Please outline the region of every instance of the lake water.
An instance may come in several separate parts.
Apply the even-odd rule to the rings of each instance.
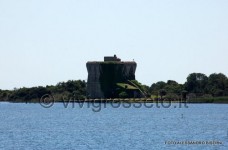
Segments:
[[[188,104],[188,108],[174,108],[175,103],[169,108],[148,108],[144,106],[140,108],[131,107],[127,108],[122,106],[119,108],[114,108],[109,104],[101,104],[103,108],[98,112],[93,111],[92,107],[87,107],[80,108],[76,103],[73,107],[70,103],[66,109],[63,104],[59,103],[50,108],[43,108],[40,104],[4,103],[0,103],[0,149],[62,149],[76,149],[80,150],[87,149],[154,149],[222,149],[228,149],[228,104]],[[177,142],[188,141],[215,141],[221,143],[213,144],[175,144],[171,141]]]

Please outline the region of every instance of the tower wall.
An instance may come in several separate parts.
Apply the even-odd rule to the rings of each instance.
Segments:
[[[136,63],[132,61],[133,62],[87,62],[86,66],[87,66],[88,75],[87,86],[87,94],[88,98],[111,98],[106,96],[108,92],[110,96],[110,92],[115,89],[113,89],[113,84],[117,82],[123,82],[129,80],[135,80],[135,73],[137,65]]]
[[[94,63],[96,62],[92,63],[88,62],[86,66],[87,66],[88,75],[87,86],[87,96],[90,98],[102,98],[104,97],[104,93],[101,91],[100,80],[99,81],[100,75],[100,64],[98,63]]]

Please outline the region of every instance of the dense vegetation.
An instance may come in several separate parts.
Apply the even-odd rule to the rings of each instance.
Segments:
[[[48,94],[52,94],[56,100],[62,100],[63,98],[68,99],[85,99],[86,91],[86,82],[84,81],[79,80],[75,81],[74,80],[70,80],[66,82],[61,82],[54,86],[50,86],[42,87],[43,86],[28,88],[23,88],[15,89],[11,91],[7,90],[0,90],[0,100],[3,101],[22,102],[20,101],[29,102],[34,102],[39,100],[43,95]]]
[[[228,96],[228,79],[224,74],[220,73],[214,73],[208,76],[208,78],[205,74],[199,73],[192,73],[187,77],[187,81],[183,84],[180,84],[175,81],[171,80],[169,80],[166,82],[161,81],[156,83],[152,84],[149,90],[150,94],[155,96],[157,95],[161,97],[165,96],[168,98],[172,98],[185,97],[187,96],[191,98],[204,98],[221,97]]]
[[[200,73],[192,73],[187,77],[187,81],[183,84],[180,84],[173,80],[168,80],[167,82],[161,81],[154,83],[150,86],[144,85],[135,80],[131,81],[142,91],[145,96],[154,98],[158,98],[163,99],[163,98],[170,99],[177,99],[190,97],[195,101],[212,102],[216,100],[221,101],[228,100],[228,78],[224,74],[220,73],[214,73],[208,76],[204,74]],[[75,80],[70,80],[66,82],[61,82],[56,85],[49,86],[43,87],[41,86],[29,88],[25,88],[25,87],[17,89],[11,90],[0,90],[0,101],[22,102],[34,102],[39,100],[43,95],[48,94],[52,94],[56,100],[62,100],[63,98],[72,99],[86,99],[86,82],[79,80],[73,81]],[[126,92],[121,92],[120,95],[122,97],[127,98]]]

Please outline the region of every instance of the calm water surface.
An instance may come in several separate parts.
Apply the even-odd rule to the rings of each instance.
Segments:
[[[79,108],[76,103],[75,106],[70,105],[66,109],[62,103],[56,104],[50,108],[44,108],[37,104],[26,104],[0,103],[0,149],[60,149],[77,149],[81,150],[88,149],[171,149],[228,149],[228,104],[188,104],[189,108],[145,108],[147,107],[137,108],[132,107],[130,108],[113,108],[109,105],[104,109],[99,112],[93,112],[91,107]],[[213,145],[181,145],[165,144],[166,141],[219,141],[223,144]]]

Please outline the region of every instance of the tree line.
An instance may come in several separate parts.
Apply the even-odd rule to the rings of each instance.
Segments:
[[[180,84],[173,80],[168,80],[167,82],[161,81],[158,82],[151,85],[148,90],[148,94],[155,95],[171,97],[176,97],[185,95],[199,97],[215,97],[228,96],[228,79],[225,74],[219,73],[214,73],[207,76],[205,74],[201,73],[192,73],[188,75],[187,80],[184,84]]]
[[[42,86],[35,87],[29,88],[25,88],[25,87],[17,89],[15,87],[14,90],[0,90],[0,101],[23,102],[34,102],[39,101],[40,98],[44,95],[49,94],[53,95],[56,100],[62,100],[63,98],[70,99],[85,99],[86,93],[86,82],[81,80],[70,80],[66,82],[59,82],[58,84],[44,87]]]
[[[162,98],[164,97],[172,99],[176,99],[182,97],[190,96],[201,97],[217,97],[228,96],[228,79],[225,74],[219,73],[214,73],[208,76],[202,73],[193,73],[189,74],[185,83],[181,84],[173,80],[168,80],[167,82],[161,81],[154,83],[150,86],[145,85],[141,85],[141,90],[143,90],[147,97],[158,97]],[[66,82],[59,82],[58,84],[44,87],[42,86],[27,88],[24,87],[22,88],[11,90],[0,90],[0,101],[6,101],[19,102],[23,101],[27,102],[31,102],[39,100],[43,95],[48,94],[52,94],[56,100],[61,100],[64,98],[70,99],[68,98],[79,99],[85,99],[87,95],[86,94],[86,82],[83,80],[70,80]]]

